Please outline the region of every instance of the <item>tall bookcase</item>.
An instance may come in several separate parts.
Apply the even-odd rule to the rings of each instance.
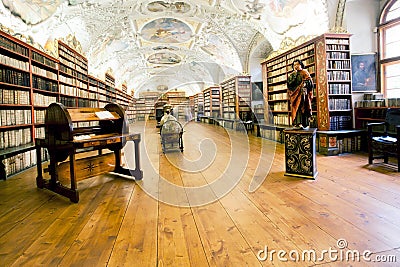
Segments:
[[[264,114],[272,114],[272,120],[275,125],[289,126],[290,122],[290,102],[288,97],[286,81],[292,70],[292,64],[295,59],[300,59],[312,76],[315,86],[313,104],[313,115],[317,120],[316,126],[321,130],[344,130],[352,128],[352,106],[351,79],[350,34],[324,34],[301,45],[283,53],[262,63],[263,79],[267,103],[266,108],[270,107],[271,113],[267,112]],[[265,121],[271,121],[269,117]]]
[[[240,119],[244,121],[251,119],[251,95],[252,91],[251,76],[245,75],[241,75],[227,79],[221,83],[221,94],[222,114],[222,118],[231,120]]]
[[[7,175],[18,172],[37,163],[36,158],[33,152],[34,128],[34,117],[32,80],[35,76],[35,83],[38,82],[37,76],[32,73],[32,66],[31,62],[32,56],[32,50],[21,41],[0,31],[0,179],[5,179]],[[40,72],[36,67],[35,71]],[[40,83],[41,87],[44,84]],[[38,87],[40,85],[34,84]]]
[[[196,120],[200,120],[200,117],[204,116],[204,96],[203,92],[200,92],[194,95],[194,112],[195,118]]]
[[[213,118],[219,118],[221,115],[221,88],[218,86],[212,86],[207,88],[206,87],[203,91],[204,99],[204,116],[210,117]]]
[[[46,106],[54,102],[60,102],[69,107],[94,107],[103,106],[108,102],[118,102],[126,107],[131,96],[120,90],[116,96],[117,89],[108,81],[101,81],[88,75],[88,63],[87,59],[62,41],[58,41],[58,58],[53,57],[0,30],[0,179],[6,179],[6,177],[36,164],[36,154],[34,150],[34,138],[39,137],[44,137],[44,122]],[[43,154],[42,159],[47,158]]]
[[[59,66],[59,82],[60,102],[66,106],[71,107],[85,107],[90,106],[89,101],[88,78],[88,63],[87,59],[68,46],[68,45],[59,40],[58,42]]]

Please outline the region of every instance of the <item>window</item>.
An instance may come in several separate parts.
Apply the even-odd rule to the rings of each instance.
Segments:
[[[381,67],[381,79],[384,92],[387,98],[400,98],[400,22],[400,1],[396,0],[390,0],[386,5],[381,14],[379,27],[381,50],[379,62]]]

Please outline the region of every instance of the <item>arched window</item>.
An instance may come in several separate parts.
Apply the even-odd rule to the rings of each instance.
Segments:
[[[400,1],[396,0],[389,0],[383,10],[380,17],[379,34],[380,32],[380,58],[379,60],[381,72],[381,80],[383,92],[387,98],[400,98]]]

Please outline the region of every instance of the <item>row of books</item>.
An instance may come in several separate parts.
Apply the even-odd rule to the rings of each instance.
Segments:
[[[288,98],[288,93],[286,92],[282,93],[276,94],[269,94],[268,97],[269,100],[287,100]]]
[[[341,61],[335,60],[329,60],[327,63],[327,67],[330,69],[349,69],[351,68],[350,63],[350,61],[346,61],[340,60]]]
[[[286,90],[287,88],[286,82],[285,84],[273,85],[274,86],[268,85],[268,92],[283,90]]]
[[[16,173],[33,166],[36,165],[37,159],[35,150],[31,150],[11,157],[4,160],[2,161],[5,166],[6,177]]]
[[[388,98],[386,101],[388,107],[400,107],[400,98]]]
[[[329,95],[330,94],[350,94],[350,84],[340,84],[330,83],[328,86]]]
[[[9,130],[0,132],[0,149],[5,149],[15,147],[17,147],[21,145],[27,144],[32,142],[31,132],[31,128],[22,128],[24,129]]]
[[[16,68],[21,69],[28,72],[29,70],[29,63],[28,61],[24,61],[18,60],[14,58],[12,58],[2,54],[0,54],[0,63],[7,65],[12,66]]]
[[[51,71],[43,69],[39,67],[35,66],[32,65],[32,72],[35,74],[40,75],[46,77],[50,79],[57,80],[58,76],[57,74]]]
[[[34,93],[34,105],[36,106],[40,106],[47,107],[49,105],[54,102],[57,102],[57,97],[55,96],[51,96],[45,95],[38,93]]]
[[[350,99],[341,99],[331,98],[328,100],[328,104],[329,110],[347,110],[351,109],[351,103]]]
[[[388,99],[369,100],[367,100],[355,101],[355,102],[354,106],[358,108],[361,107],[400,107],[400,98],[390,98]]]
[[[270,107],[272,111],[288,111],[289,107],[289,106],[288,102],[280,102],[272,104],[271,103]]]
[[[286,81],[287,79],[286,75],[281,75],[283,76],[272,77],[274,78],[268,78],[267,80],[268,84],[272,83],[276,83]]]
[[[289,116],[285,114],[276,114],[278,115],[274,115],[273,118],[274,124],[279,125],[287,125],[291,124],[289,122]]]
[[[58,65],[58,63],[34,51],[32,53],[32,59],[43,64],[52,68],[57,69]]]
[[[300,55],[304,55],[306,57],[313,55],[314,55],[314,48],[312,44],[311,44],[307,46],[292,52],[287,55],[287,58],[296,58],[300,56]]]
[[[78,102],[78,107],[97,107],[97,102],[98,101],[86,99],[80,99],[79,97]],[[96,106],[92,106],[95,105],[96,105]]]
[[[31,124],[32,120],[32,115],[31,110],[18,110],[2,109],[4,110],[0,110],[0,125],[5,126],[20,125]]]
[[[327,50],[347,50],[349,49],[348,45],[331,44],[327,44],[326,46]]]
[[[330,130],[334,131],[337,130],[345,130],[352,129],[352,125],[351,116],[331,116],[330,119]]]
[[[360,136],[356,136],[352,137],[346,137],[337,141],[338,149],[339,150],[338,152],[339,154],[346,153],[351,153],[359,151],[363,150],[362,149],[362,137]],[[319,141],[315,143],[317,145],[316,149],[319,153]]]
[[[19,90],[4,89],[0,88],[0,104],[5,104],[24,105],[30,105],[30,96],[29,98],[30,93],[29,91]]]
[[[332,44],[336,44],[349,45],[349,39],[345,39],[333,38],[334,39],[330,38],[328,38],[327,37],[326,42],[327,45]]]
[[[28,49],[14,42],[3,36],[0,36],[0,47],[3,47],[9,50],[13,51],[17,53],[26,56],[27,58],[29,53]]]
[[[45,136],[45,127],[35,127],[35,138],[44,138]]]
[[[354,106],[355,108],[364,107],[385,107],[385,100],[362,100],[360,101],[355,101]]]
[[[60,96],[60,104],[61,102],[64,106],[69,107],[75,107],[76,105],[76,99],[74,97]]]
[[[350,80],[350,71],[328,71],[327,73],[327,77],[329,81],[342,80]]]
[[[59,68],[60,72],[73,76],[76,76],[76,70],[75,72],[73,63],[71,63],[60,58],[60,62],[61,64]],[[72,66],[69,65],[71,64]],[[64,65],[65,64],[67,65]]]
[[[58,92],[58,83],[55,81],[51,81],[40,77],[34,76],[33,77],[33,82],[32,84],[33,88],[41,90],[43,90],[51,92]],[[27,86],[29,86],[28,84]]]
[[[21,72],[14,70],[2,68],[0,68],[0,82],[16,85],[18,85],[28,87],[30,86],[30,74],[25,72]]]
[[[347,52],[327,52],[326,55],[327,55],[327,59],[349,59],[349,53]]]
[[[44,124],[45,122],[45,118],[46,110],[42,109],[38,110],[34,110],[34,118],[35,124]]]

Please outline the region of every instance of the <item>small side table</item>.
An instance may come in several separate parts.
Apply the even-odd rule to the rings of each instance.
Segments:
[[[289,128],[284,130],[285,142],[285,160],[286,170],[285,175],[311,179],[315,179],[318,173],[316,163],[316,128],[302,129]]]

